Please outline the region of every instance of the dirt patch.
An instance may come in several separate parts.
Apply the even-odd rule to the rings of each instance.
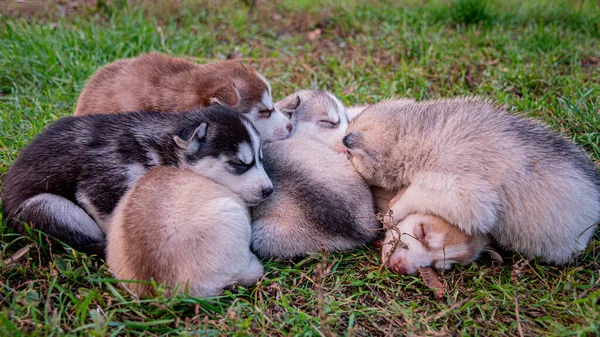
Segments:
[[[592,56],[586,56],[582,59],[581,64],[581,66],[584,68],[592,68],[599,67],[600,65],[600,57]]]

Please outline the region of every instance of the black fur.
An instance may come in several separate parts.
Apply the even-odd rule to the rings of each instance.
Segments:
[[[68,230],[78,224],[60,222],[64,217],[49,214],[42,206],[31,209],[20,209],[24,202],[30,198],[45,193],[62,197],[83,209],[76,195],[83,194],[100,214],[101,218],[109,218],[118,202],[129,187],[130,179],[127,169],[132,165],[143,173],[154,165],[179,166],[183,157],[190,165],[207,156],[235,155],[239,142],[246,141],[251,143],[251,139],[239,113],[227,107],[214,106],[183,114],[144,112],[61,118],[43,131],[24,149],[4,177],[2,199],[5,218],[10,226],[19,232],[24,233],[23,222],[77,248],[90,245],[102,245],[105,238]],[[175,134],[186,141],[201,123],[207,123],[207,136],[201,142],[197,152],[187,153],[172,140]]]
[[[263,163],[265,171],[272,181],[274,190],[289,191],[302,213],[307,222],[301,225],[313,228],[328,237],[335,236],[365,243],[369,241],[362,231],[356,229],[356,219],[351,211],[355,206],[348,199],[336,191],[323,186],[315,186],[313,179],[301,170],[288,165],[279,158],[275,157],[268,151],[269,147],[265,147],[265,156]]]
[[[263,167],[273,183],[273,194],[251,210],[253,223],[251,248],[258,256],[285,258],[304,256],[307,252],[315,252],[325,249],[332,251],[341,251],[356,248],[373,240],[378,234],[379,225],[374,216],[374,201],[367,185],[345,160],[334,151],[318,142],[310,140],[289,139],[264,145]],[[317,162],[329,170],[316,169],[313,166]],[[309,154],[315,156],[307,163],[303,157]],[[296,152],[302,146],[305,151]]]

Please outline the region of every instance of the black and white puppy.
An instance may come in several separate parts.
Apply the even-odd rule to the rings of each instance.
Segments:
[[[24,231],[24,222],[76,248],[93,247],[101,250],[115,206],[127,190],[152,167],[162,165],[185,168],[227,187],[249,205],[256,205],[272,193],[273,186],[261,163],[262,152],[259,134],[249,120],[230,108],[222,106],[214,106],[183,114],[140,112],[109,115],[104,114],[62,118],[47,128],[24,149],[4,177],[3,208],[9,226],[20,232]]]

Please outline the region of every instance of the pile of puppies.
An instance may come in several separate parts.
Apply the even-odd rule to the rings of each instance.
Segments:
[[[62,118],[47,128],[25,148],[5,176],[2,200],[7,223],[19,232],[26,232],[27,225],[85,252],[105,253],[109,265],[119,279],[162,282],[171,287],[180,286],[194,296],[214,296],[230,285],[254,285],[265,273],[258,257],[296,257],[319,250],[342,251],[357,248],[378,238],[381,227],[375,212],[387,215],[382,257],[385,264],[400,274],[414,274],[418,267],[431,266],[446,269],[454,263],[471,264],[493,242],[531,258],[542,256],[549,263],[565,264],[588,245],[600,216],[600,178],[586,154],[571,142],[542,125],[475,98],[429,101],[389,100],[366,107],[347,108],[332,94],[316,90],[299,91],[274,104],[268,82],[256,71],[232,60],[201,65],[154,52],[108,64],[90,78],[78,101],[75,116]],[[142,297],[155,291],[149,282],[130,283],[131,290]]]

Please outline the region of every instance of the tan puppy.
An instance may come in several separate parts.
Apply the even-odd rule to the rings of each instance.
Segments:
[[[408,216],[397,224],[393,224],[394,214],[384,216],[386,235],[382,243],[382,260],[386,265],[397,273],[414,275],[420,267],[434,266],[439,269],[448,269],[455,263],[466,265],[479,258],[482,252],[488,252],[494,259],[502,261],[501,257],[491,246],[491,239],[485,235],[469,235],[459,229],[438,216],[416,213]],[[381,188],[372,187],[378,213],[385,214],[400,200],[406,188],[398,192],[385,190]]]
[[[537,122],[507,113],[501,108],[475,98],[462,98],[426,102],[386,101],[370,106],[353,120],[344,139],[352,163],[369,184],[391,190],[407,187],[406,192],[392,208],[396,221],[402,221],[411,214],[432,214],[444,219],[469,235],[491,235],[504,248],[517,251],[529,258],[543,256],[548,263],[563,264],[569,262],[575,254],[585,248],[594,232],[594,223],[600,219],[600,178],[585,153],[570,141]]]
[[[269,141],[287,138],[293,128],[289,119],[276,109],[273,104],[270,85],[262,76],[253,69],[235,61],[222,61],[200,65],[184,59],[171,57],[160,53],[141,54],[135,58],[118,60],[99,69],[89,80],[78,100],[75,115],[102,114],[137,111],[176,112],[190,111],[213,104],[219,104],[231,107],[243,114],[255,125],[264,140]]]
[[[263,274],[263,268],[255,255],[250,252],[250,217],[245,204],[238,196],[223,186],[187,170],[165,166],[153,168],[120,200],[108,230],[107,251],[107,262],[118,278],[124,280],[154,281],[173,287],[180,286],[180,290],[195,296],[205,297],[218,295],[224,287],[234,284],[249,286],[257,282]],[[153,289],[150,284],[130,283],[129,287],[135,293],[143,297],[152,295]]]
[[[486,250],[490,251],[489,245],[491,241],[487,235],[469,235],[457,228],[440,217],[422,214],[411,214],[394,226],[387,229],[382,249],[382,259],[388,267],[398,273],[415,275],[419,267],[433,266],[439,269],[448,269],[455,263],[466,265],[479,258],[482,252]]]

